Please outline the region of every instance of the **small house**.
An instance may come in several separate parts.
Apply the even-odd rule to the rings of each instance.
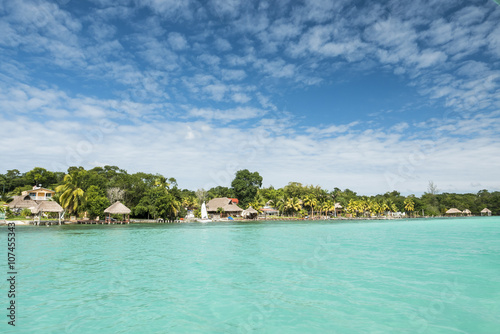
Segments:
[[[56,192],[49,189],[48,189],[40,187],[34,186],[32,190],[24,191],[22,192],[22,196],[29,196],[31,200],[38,201],[47,200],[51,200],[55,193]]]

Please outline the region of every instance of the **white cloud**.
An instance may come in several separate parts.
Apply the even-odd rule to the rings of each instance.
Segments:
[[[182,34],[175,32],[169,33],[168,40],[168,41],[171,46],[174,50],[183,50],[187,48],[188,44],[185,38]]]
[[[168,18],[177,18],[192,19],[193,14],[190,8],[192,1],[190,0],[183,1],[169,0],[135,0],[138,6],[148,7],[155,12],[159,14]]]
[[[225,39],[221,38],[222,37],[217,37],[214,43],[216,48],[220,51],[222,51],[222,52],[231,50],[232,48],[231,44]]]
[[[242,93],[234,93],[232,96],[232,100],[237,103],[241,103],[243,104],[248,102],[252,99],[246,94]]]
[[[222,73],[222,76],[223,80],[243,80],[246,76],[246,72],[243,70],[233,70],[223,69],[221,73]]]
[[[237,107],[237,108],[225,110],[215,109],[211,109],[203,108],[205,109],[195,108],[189,110],[188,114],[193,117],[198,117],[203,118],[209,120],[216,120],[224,122],[229,122],[237,120],[243,120],[255,118],[264,116],[267,112],[265,110],[249,107]]]
[[[207,54],[203,54],[199,56],[198,55],[198,59],[204,63],[209,65],[212,66],[218,66],[220,62],[220,58],[218,56]]]
[[[357,122],[352,122],[348,124],[335,125],[331,125],[323,128],[311,127],[306,129],[306,132],[309,133],[314,136],[318,137],[322,137],[336,135],[348,132],[351,129],[355,126],[359,124],[358,120]]]
[[[223,99],[226,92],[227,88],[225,85],[219,84],[211,84],[213,85],[209,85],[202,88],[203,91],[209,94],[212,99],[216,101],[220,101]]]
[[[260,59],[254,62],[254,66],[259,69],[263,71],[264,73],[277,78],[290,78],[294,76],[296,67],[292,64],[288,64],[282,59],[279,58],[274,60]]]

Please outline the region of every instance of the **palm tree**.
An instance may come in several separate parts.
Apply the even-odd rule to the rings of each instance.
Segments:
[[[318,202],[315,196],[311,194],[309,195],[307,195],[304,200],[304,206],[309,207],[311,210],[311,218],[315,217],[314,216],[314,208],[317,204]]]
[[[86,201],[86,197],[84,192],[81,187],[81,180],[79,177],[78,172],[64,175],[64,184],[60,185],[56,188],[56,192],[61,194],[59,197],[59,201],[62,207],[68,210],[70,214],[74,213],[78,213],[79,209],[83,207]]]
[[[225,209],[221,207],[218,207],[216,211],[217,212],[219,213],[221,218],[222,218],[223,213],[225,213]]]
[[[170,190],[170,184],[168,179],[162,176],[158,176],[155,180],[154,185],[156,187],[164,188],[168,190],[169,188]]]
[[[391,203],[390,206],[391,212],[397,212],[398,210],[397,206],[393,203]]]
[[[168,204],[168,211],[171,215],[171,217],[177,217],[177,215],[180,210],[181,203],[177,200],[176,199],[172,199]]]
[[[384,212],[389,211],[389,213],[391,209],[391,205],[390,207],[391,202],[387,202],[385,200],[382,204],[382,212]]]
[[[335,210],[335,205],[332,201],[328,200],[323,203],[322,208],[326,215],[328,215],[328,212]]]
[[[295,212],[299,211],[302,207],[302,206],[298,198],[294,197],[291,197],[287,199],[285,203],[284,208],[287,211],[291,211],[295,216]]]
[[[285,202],[283,198],[276,198],[271,200],[267,203],[272,207],[274,207],[277,211],[278,209],[278,216],[280,216],[280,215],[283,210]]]
[[[409,197],[404,200],[405,208],[405,210],[409,212],[413,212],[414,210],[414,202],[412,198]]]

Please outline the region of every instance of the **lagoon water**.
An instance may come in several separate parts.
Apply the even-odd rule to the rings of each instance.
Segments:
[[[0,247],[3,261],[0,284],[2,317],[0,332],[7,333],[350,333],[500,333],[500,217],[475,218],[331,222],[269,222],[200,224],[22,227],[16,227],[17,248],[16,329],[7,325],[6,227],[0,227]]]

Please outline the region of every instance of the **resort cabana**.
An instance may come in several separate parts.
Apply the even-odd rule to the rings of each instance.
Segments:
[[[487,208],[483,208],[485,209],[481,210],[481,215],[484,216],[491,216],[492,212]]]
[[[451,215],[457,215],[462,214],[462,211],[461,211],[456,208],[452,208],[448,210],[447,209],[446,214]]]
[[[256,210],[251,206],[250,207],[242,212],[242,217],[249,219],[253,219],[258,216],[258,211]]]
[[[109,225],[111,222],[111,214],[119,214],[123,215],[123,222],[129,223],[129,217],[131,210],[119,201],[117,201],[109,207],[108,208],[104,210],[104,213],[109,215],[106,217],[106,221]],[[127,217],[125,220],[125,215],[127,215]]]
[[[45,200],[47,201],[41,201],[36,207],[31,209],[32,213],[36,215],[37,217],[37,225],[40,225],[41,217],[44,211],[45,212],[53,212],[58,213],[58,222],[60,226],[61,224],[61,214],[64,210],[57,202],[53,201],[49,201]]]
[[[463,214],[468,215],[466,216],[471,216],[472,212],[468,209],[465,209],[463,212]]]

